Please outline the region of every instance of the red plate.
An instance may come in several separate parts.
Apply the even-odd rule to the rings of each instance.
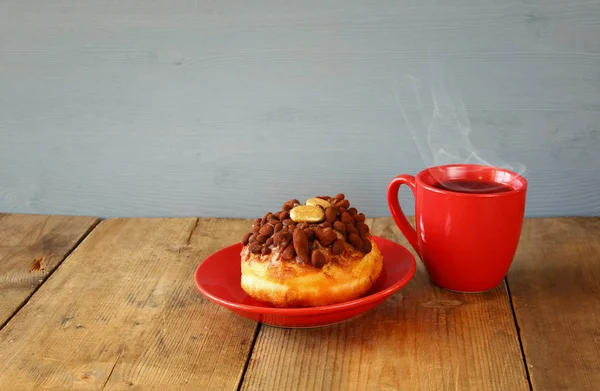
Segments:
[[[329,325],[349,319],[361,314],[384,302],[388,297],[406,285],[416,271],[416,263],[414,258],[403,246],[383,238],[372,236],[383,256],[383,268],[380,276],[366,296],[355,300],[338,304],[317,307],[301,308],[277,308],[263,302],[257,301],[246,294],[240,287],[241,275],[240,254],[242,247],[241,243],[227,247],[214,253],[204,260],[198,267],[195,274],[196,285],[202,294],[212,301],[241,316],[269,325],[284,327],[312,327]]]

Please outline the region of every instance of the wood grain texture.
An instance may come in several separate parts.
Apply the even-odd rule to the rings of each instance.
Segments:
[[[331,327],[293,330],[262,326],[241,388],[245,390],[500,390],[525,390],[529,389],[509,300],[504,285],[488,293],[473,295],[444,291],[430,284],[423,266],[419,260],[417,274],[405,288],[378,307],[358,318]],[[409,246],[391,220],[385,218],[374,220],[373,233]]]
[[[58,267],[65,257],[93,228],[99,220],[94,217],[30,215],[0,214],[0,326],[4,324],[23,304],[46,278]]]
[[[0,333],[0,362],[4,363],[0,377],[0,389],[23,390],[44,389],[135,390],[158,389],[180,390],[235,389],[247,359],[257,324],[239,317],[203,298],[194,285],[193,274],[198,264],[215,250],[238,241],[249,225],[248,221],[187,218],[183,219],[115,219],[103,221],[66,260]]]
[[[91,2],[21,0],[0,2],[0,210],[110,216],[208,216],[253,217],[279,202],[278,194],[293,194],[299,197],[343,191],[371,216],[388,216],[384,191],[391,177],[401,173],[415,173],[424,166],[395,98],[393,83],[408,75],[427,75],[432,52],[457,83],[472,121],[472,143],[482,150],[492,150],[505,160],[525,163],[530,183],[527,214],[531,216],[568,215],[596,215],[600,213],[600,178],[595,172],[600,163],[600,74],[600,8],[597,1],[531,0],[526,1],[458,0],[446,5],[432,0],[385,2],[355,0],[286,2],[230,0],[224,1],[199,0]],[[410,211],[412,201],[407,192],[401,196]]]
[[[534,391],[571,390],[598,390],[600,380],[600,217],[590,218],[537,219],[526,220],[523,230],[521,243],[508,276],[508,280],[531,379]]]

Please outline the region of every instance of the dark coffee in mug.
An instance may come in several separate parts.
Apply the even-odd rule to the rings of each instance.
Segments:
[[[476,180],[455,179],[436,183],[432,187],[444,190],[455,192],[465,193],[488,194],[509,192],[514,190],[513,188],[505,184],[490,181]]]

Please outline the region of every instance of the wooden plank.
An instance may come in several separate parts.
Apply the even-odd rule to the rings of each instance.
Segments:
[[[0,294],[2,298],[0,302],[0,325],[4,325],[56,268],[72,250],[93,228],[99,220],[94,217],[10,214],[0,214]]]
[[[72,254],[0,333],[0,362],[6,363],[0,375],[0,389],[131,389],[170,389],[175,390],[236,389],[254,339],[257,323],[239,317],[203,298],[194,285],[193,274],[198,264],[209,254],[222,247],[238,241],[251,224],[247,220],[188,219],[112,219],[103,221]]]
[[[509,300],[504,284],[491,292],[482,294],[462,294],[441,290],[430,283],[420,260],[416,276],[401,292],[397,293],[380,306],[358,318],[331,327],[293,330],[262,326],[252,354],[242,388],[246,390],[435,390],[529,390]],[[375,219],[373,233],[408,245],[390,218]]]
[[[562,218],[526,220],[520,245],[513,265],[508,276],[508,282],[518,322],[533,389],[541,391],[562,390],[599,390],[600,380],[600,217],[590,218]]]

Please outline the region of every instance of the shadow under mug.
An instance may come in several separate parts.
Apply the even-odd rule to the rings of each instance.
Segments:
[[[400,175],[393,179],[388,186],[387,201],[394,221],[422,260],[433,283],[445,289],[461,292],[483,292],[494,288],[502,282],[511,265],[518,245],[524,217],[527,183],[524,177],[506,169],[482,165],[454,164],[427,168],[416,175]],[[401,185],[407,185],[413,192],[415,199],[415,229],[410,225],[401,208],[398,199],[398,192]],[[471,192],[467,189],[451,189],[451,183],[461,183],[484,187],[497,186],[498,190],[490,189],[486,192]]]

